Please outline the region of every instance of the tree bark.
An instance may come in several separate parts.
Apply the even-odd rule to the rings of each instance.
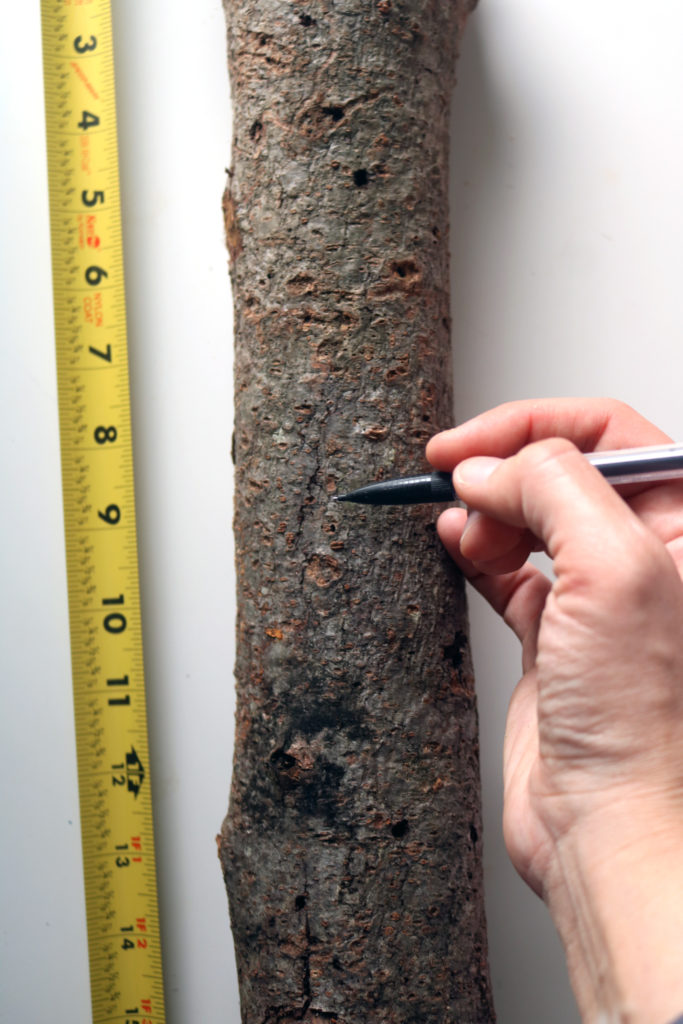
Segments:
[[[408,474],[424,468],[424,443],[434,431],[452,424],[449,308],[447,172],[449,108],[457,46],[471,0],[226,0],[234,120],[233,167],[223,203],[235,302],[236,386],[235,437],[238,618],[236,743],[230,809],[218,839],[237,953],[242,1019],[247,1024],[481,1023],[493,1020],[483,912],[477,724],[463,585],[438,545],[433,507],[362,509],[329,502],[333,494],[381,477]]]

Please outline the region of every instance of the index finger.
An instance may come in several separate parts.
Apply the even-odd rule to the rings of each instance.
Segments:
[[[555,398],[539,400],[525,400],[506,403],[473,418],[458,427],[439,433],[429,441],[426,452],[428,461],[438,470],[449,471],[462,460],[475,455],[488,455],[506,459],[529,443],[551,437],[562,437],[572,441],[582,452],[667,443],[671,438],[625,403],[606,398]]]

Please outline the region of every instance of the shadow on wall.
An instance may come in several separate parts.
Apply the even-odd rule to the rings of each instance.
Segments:
[[[511,161],[511,108],[488,69],[484,21],[475,13],[469,24],[463,42],[452,114],[450,163],[451,293],[454,348],[455,408],[458,422],[497,402],[518,396],[507,393],[506,363],[524,359],[524,353],[505,352],[509,339],[482,330],[482,310],[497,301],[491,264],[497,257],[504,264],[515,259],[514,247],[499,256],[500,240],[521,231]],[[501,753],[508,698],[519,673],[520,653],[517,641],[479,597],[470,593],[470,619],[480,715],[484,825],[484,866],[490,957],[496,1010],[500,1024],[528,1024],[534,1022],[577,1024],[579,1016],[568,981],[563,950],[547,910],[518,877],[507,856],[502,837]]]
[[[493,365],[490,360],[504,356],[505,340],[482,328],[481,309],[496,298],[490,293],[495,277],[492,272],[492,257],[498,254],[501,238],[509,238],[509,228],[516,215],[511,150],[511,124],[510,109],[489,68],[484,20],[476,10],[466,29],[457,71],[458,81],[452,105],[450,138],[451,312],[454,331],[455,410],[457,419],[461,421],[480,411],[491,393],[490,378],[483,375]],[[494,401],[505,400],[503,381],[494,390],[504,396]]]

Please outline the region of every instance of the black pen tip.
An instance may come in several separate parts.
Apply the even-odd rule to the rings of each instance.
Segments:
[[[331,498],[332,501],[336,502],[345,500],[347,496],[345,495],[333,495]]]

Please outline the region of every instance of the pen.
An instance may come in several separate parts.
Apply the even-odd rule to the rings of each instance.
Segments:
[[[683,478],[683,442],[665,445],[597,452],[585,453],[586,459],[597,468],[609,483],[614,485],[637,482],[653,482],[670,479]],[[341,495],[334,496],[332,500],[372,505],[400,505],[454,501],[457,497],[453,486],[451,473],[436,471],[428,474],[376,482]]]

